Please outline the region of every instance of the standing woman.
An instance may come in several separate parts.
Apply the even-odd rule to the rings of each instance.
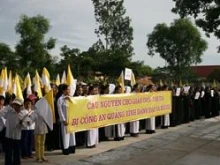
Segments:
[[[212,103],[211,91],[209,87],[206,87],[205,90],[205,96],[204,94],[205,100],[205,118],[210,118],[211,117],[211,113]]]
[[[59,116],[57,108],[57,97],[55,97],[54,100],[55,116],[55,123],[53,125],[53,130],[49,130],[48,134],[46,136],[46,147],[48,151],[51,151],[62,148],[60,146],[61,137],[60,139],[61,134],[60,131],[60,127]],[[53,95],[56,96],[58,95],[58,88],[55,84],[51,84],[51,88],[53,89]],[[54,138],[55,137],[57,138]]]
[[[138,137],[139,131],[139,127],[140,121],[138,120],[136,121],[134,121],[130,122],[130,135],[134,137]],[[137,84],[136,83],[133,87],[132,93],[139,93],[140,91],[139,85]]]
[[[119,141],[124,140],[125,132],[125,124],[123,123],[118,124],[114,125],[113,130],[114,130],[113,135],[114,133],[114,139],[115,141]],[[120,85],[116,86],[115,89],[114,94],[121,94],[123,89],[122,88]]]
[[[146,134],[151,134],[156,133],[155,129],[156,125],[155,117],[153,117],[146,119],[145,127],[146,129]],[[153,85],[148,85],[146,88],[146,92],[153,92],[154,90]]]
[[[87,140],[86,144],[87,148],[95,148],[99,141],[99,133],[98,128],[94,128],[87,131]],[[89,89],[89,95],[98,95],[99,93],[99,89],[97,85],[92,86],[94,85],[90,86]]]
[[[161,128],[163,129],[167,129],[170,125],[170,114],[166,114],[162,116],[161,117]],[[161,89],[163,91],[168,91],[168,86],[164,85]]]
[[[76,140],[76,144],[77,148],[79,146],[84,146],[85,142],[85,131],[80,131],[82,132],[76,132],[75,134]],[[83,87],[80,85],[79,84],[76,88],[76,90],[74,96],[75,97],[83,97]],[[79,110],[80,112],[80,109]]]
[[[70,95],[70,87],[68,85],[64,84],[62,86],[62,96],[58,99],[57,104],[58,111],[61,124],[62,143],[62,150],[64,155],[69,155],[71,153],[75,153],[75,147],[76,143],[75,138],[75,133],[67,133],[67,127],[69,123],[68,120],[67,111],[67,107],[68,105],[67,100],[69,99]]]

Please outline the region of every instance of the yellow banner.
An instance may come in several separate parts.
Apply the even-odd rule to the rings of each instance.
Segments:
[[[67,132],[76,132],[84,130],[88,130],[92,128],[96,128],[104,126],[111,125],[148,118],[155,116],[159,116],[165,114],[171,113],[172,104],[171,101],[171,91],[162,91],[160,92],[145,93],[119,94],[104,95],[100,96],[98,95],[94,96],[80,97],[73,97],[68,101],[67,99],[68,105],[68,118],[69,124],[67,128]]]

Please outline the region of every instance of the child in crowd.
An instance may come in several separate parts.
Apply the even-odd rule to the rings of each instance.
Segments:
[[[48,133],[48,129],[46,124],[42,116],[35,112],[30,115],[31,122],[32,121],[36,122],[35,123],[34,136],[35,134],[35,147],[36,159],[38,163],[47,162],[48,162],[48,159],[44,157],[46,156],[44,154],[45,148],[45,144],[46,134]],[[38,98],[36,96],[32,96],[28,98],[32,101],[32,105],[33,103],[34,105]]]
[[[0,117],[4,117],[6,120],[6,135],[5,142],[6,146],[5,157],[5,165],[20,165],[20,146],[21,134],[22,124],[22,120],[24,116],[22,112],[21,111],[23,107],[23,100],[19,99],[15,99],[12,103],[11,106],[6,107],[3,111],[0,111]]]
[[[35,124],[33,122],[29,127],[28,125],[30,121],[29,115],[30,116],[33,112],[33,105],[31,100],[27,98],[24,102],[24,108],[23,112],[25,116],[24,115],[23,124],[22,132],[21,145],[21,155],[23,159],[32,158],[33,158],[32,153],[33,136],[34,128],[35,128]]]

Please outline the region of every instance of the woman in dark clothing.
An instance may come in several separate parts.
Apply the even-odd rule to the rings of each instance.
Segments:
[[[77,132],[75,133],[76,139],[76,145],[77,147],[84,146],[85,145],[85,141],[86,133],[85,131],[80,131],[82,132]],[[79,84],[76,88],[76,93],[75,91],[74,97],[78,97],[83,96],[83,87],[80,85]]]
[[[211,89],[213,90],[214,94],[214,95],[211,100],[212,100],[212,106],[211,111],[212,115],[210,116],[215,117],[219,115],[219,94],[216,88]]]
[[[194,99],[195,113],[195,119],[200,119],[201,113],[201,107],[200,96],[200,92],[201,94],[199,87],[196,87],[194,95]]]
[[[175,87],[169,89],[172,91],[172,113],[170,115],[170,126],[173,127],[177,126],[177,97],[175,95]]]
[[[184,92],[182,97],[183,99],[183,103],[184,109],[183,107],[185,115],[184,116],[184,123],[189,123],[190,119],[190,110],[189,112],[190,108],[190,96],[188,92],[188,90],[186,94],[186,92]]]
[[[51,87],[53,90],[54,97],[55,95],[56,97],[54,101],[55,115],[56,122],[55,120],[55,123],[53,125],[53,130],[48,132],[48,134],[46,136],[46,147],[48,151],[52,151],[58,149],[62,148],[61,147],[60,141],[61,141],[60,131],[60,127],[59,118],[57,107],[57,98],[59,94],[58,88],[55,84],[51,84]]]
[[[195,113],[194,98],[194,87],[191,87],[189,91],[189,109],[190,115],[189,113],[190,117],[190,121],[194,121],[195,119]]]
[[[206,87],[205,92],[205,97],[204,95],[205,99],[205,118],[210,118],[211,116],[211,110],[212,104],[211,91],[209,87]]]

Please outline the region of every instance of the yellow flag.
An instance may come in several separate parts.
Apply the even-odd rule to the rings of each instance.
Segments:
[[[55,81],[55,83],[58,87],[60,84],[60,75],[58,73]]]
[[[122,71],[117,81],[118,81],[118,82],[122,89],[122,93],[126,92],[125,91],[124,78],[124,76],[123,71]]]
[[[50,90],[45,96],[46,99],[50,107],[52,112],[53,122],[54,124],[56,120],[55,117],[54,100],[53,91],[53,90]]]
[[[0,87],[0,94],[1,96],[5,96],[5,93],[3,87]]]
[[[31,86],[32,86],[30,75],[29,73],[28,73],[24,81],[24,88],[26,88],[26,93],[28,97],[31,93],[32,94]]]
[[[44,67],[42,73],[42,84],[46,93],[50,91],[51,90],[50,79],[50,75],[47,69]]]
[[[13,72],[9,71],[8,85],[7,92],[10,94],[12,94],[12,87],[13,83],[12,78],[12,73]]]
[[[8,79],[7,68],[4,68],[4,72],[3,83],[4,91],[7,91],[8,85]]]
[[[69,85],[70,89],[70,96],[73,96],[75,92],[76,88],[76,82],[77,82],[73,77],[70,67],[70,65],[68,65],[67,73],[66,84]]]
[[[40,82],[40,77],[36,69],[36,73],[34,79],[34,88],[35,92],[37,92],[39,98],[43,97],[42,96],[42,92]]]
[[[68,65],[67,75],[66,82],[67,85],[70,85],[74,79],[70,68],[70,65]]]
[[[214,78],[213,82],[212,87],[215,88],[217,87],[216,80]]]
[[[0,91],[0,95],[6,96],[5,95],[6,90],[7,92],[8,84],[8,79],[7,72],[7,68],[3,68],[1,72],[0,81],[0,86],[2,89]]]
[[[133,87],[136,83],[135,75],[134,74],[132,70],[131,77],[131,86]]]
[[[55,123],[55,116],[54,103],[53,90],[50,90],[47,94],[38,101],[37,101],[35,105],[36,109],[35,111],[41,116],[42,116],[44,120],[47,124],[51,131],[52,129],[53,131],[53,123]]]
[[[66,82],[66,73],[64,69],[61,80],[61,84],[65,84]]]
[[[4,69],[1,70],[0,81],[0,87],[3,87],[3,83],[4,73],[5,75]]]
[[[19,78],[18,74],[16,74],[15,79],[16,91],[15,96],[16,94],[16,98],[23,100],[24,100],[22,92]]]

